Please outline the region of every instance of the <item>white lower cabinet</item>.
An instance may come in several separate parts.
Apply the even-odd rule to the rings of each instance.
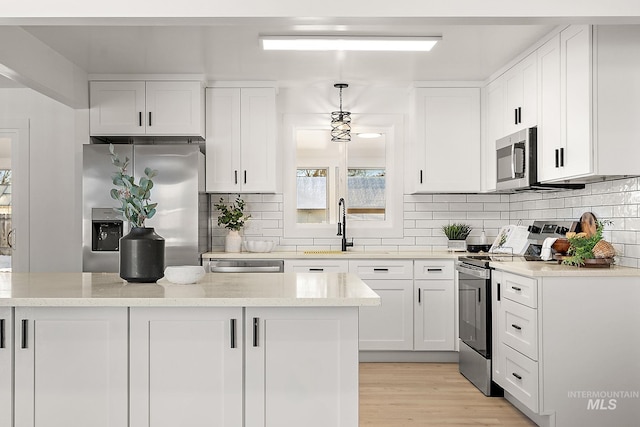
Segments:
[[[502,360],[501,362],[504,367],[504,374],[503,388],[510,393],[519,401],[535,413],[538,413],[538,383],[539,379],[538,372],[538,362],[534,361],[503,343],[502,346]]]
[[[241,426],[243,413],[242,386],[243,372],[242,307],[169,307],[131,307],[130,312],[130,427],[219,426]]]
[[[294,427],[358,426],[358,307],[253,308],[246,308],[245,333],[245,427],[265,426]]]
[[[0,426],[12,426],[13,402],[13,376],[12,372],[13,362],[13,352],[12,307],[0,307]]]
[[[412,350],[414,338],[413,309],[413,262],[409,260],[354,260],[349,262],[349,271],[356,274],[373,290],[381,297],[381,305],[374,307],[360,307],[359,332],[359,350]]]
[[[128,425],[128,320],[127,307],[16,307],[15,312],[15,383],[14,396],[15,426],[61,427],[78,426],[107,427],[122,427]]]
[[[456,293],[453,260],[416,260],[414,268],[414,289],[415,294],[414,307],[414,350],[424,350],[451,351],[456,350],[456,302],[455,297]]]

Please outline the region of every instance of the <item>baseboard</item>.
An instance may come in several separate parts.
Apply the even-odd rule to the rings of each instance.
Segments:
[[[458,352],[452,351],[359,351],[359,362],[423,362],[446,363],[458,363]]]
[[[540,415],[535,413],[525,406],[517,399],[512,395],[506,391],[504,391],[504,398],[531,420],[537,425],[541,427],[556,427],[555,419],[555,415]]]

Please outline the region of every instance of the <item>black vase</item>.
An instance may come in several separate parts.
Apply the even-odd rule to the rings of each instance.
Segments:
[[[154,228],[148,227],[133,227],[129,233],[120,239],[120,277],[128,282],[139,282],[144,283],[155,282],[164,276],[165,254],[165,239],[155,233]]]

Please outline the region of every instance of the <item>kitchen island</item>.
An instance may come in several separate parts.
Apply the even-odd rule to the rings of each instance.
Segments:
[[[279,273],[209,274],[195,285],[174,285],[162,279],[154,284],[127,284],[115,274],[101,273],[0,273],[0,426],[200,426],[209,425],[232,426],[301,426],[358,426],[358,308],[379,305],[379,297],[355,275],[338,273],[314,274]]]

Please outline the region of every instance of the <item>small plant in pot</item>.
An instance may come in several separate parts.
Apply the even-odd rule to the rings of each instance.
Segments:
[[[445,235],[448,239],[448,250],[455,251],[466,251],[466,240],[470,233],[472,229],[470,225],[462,223],[454,223],[442,226],[442,230]]]
[[[241,252],[242,238],[239,233],[245,223],[251,216],[244,214],[245,203],[243,199],[238,195],[233,203],[228,207],[224,202],[224,198],[220,198],[219,203],[213,205],[220,212],[217,222],[219,226],[223,226],[229,230],[228,234],[225,238],[225,252]]]
[[[128,174],[127,170],[130,160],[127,156],[124,160],[119,158],[112,144],[110,144],[111,162],[118,170],[112,175],[113,183],[117,188],[112,188],[110,194],[113,199],[120,201],[121,206],[114,209],[121,214],[124,219],[130,223],[131,231],[120,239],[120,277],[129,282],[140,282],[147,283],[156,281],[164,276],[165,250],[165,242],[163,238],[155,233],[154,227],[145,227],[145,221],[153,217],[156,212],[157,203],[151,203],[150,199],[153,186],[153,178],[157,175],[157,171],[145,167],[144,174],[136,185],[134,177]]]

